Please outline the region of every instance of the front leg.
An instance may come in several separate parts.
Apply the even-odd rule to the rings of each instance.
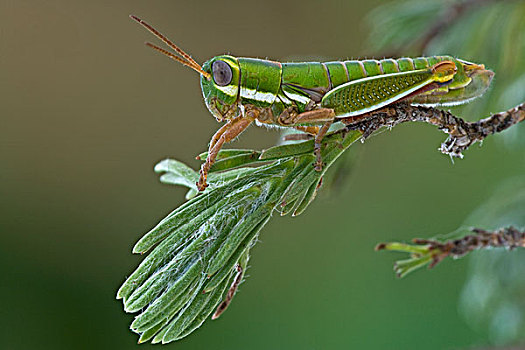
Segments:
[[[253,113],[247,113],[246,116],[240,116],[230,120],[215,133],[211,140],[206,161],[201,165],[199,181],[196,184],[199,191],[203,191],[208,185],[206,182],[208,173],[215,161],[218,153],[224,144],[233,140],[255,120]]]

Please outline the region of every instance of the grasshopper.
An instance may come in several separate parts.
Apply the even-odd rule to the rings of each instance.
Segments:
[[[207,108],[218,121],[226,123],[212,136],[206,161],[202,164],[197,188],[202,192],[207,186],[207,176],[222,146],[233,140],[253,122],[259,125],[291,127],[311,135],[314,139],[315,170],[322,171],[321,146],[322,139],[333,123],[339,121],[348,125],[368,117],[370,113],[402,100],[415,104],[449,106],[465,103],[483,94],[488,89],[494,73],[482,65],[445,55],[413,58],[353,60],[326,62],[281,63],[269,60],[221,55],[211,58],[201,66],[189,55],[154,28],[136,16],[130,16],[170,47],[175,53],[146,42],[147,45],[199,73],[202,91]]]

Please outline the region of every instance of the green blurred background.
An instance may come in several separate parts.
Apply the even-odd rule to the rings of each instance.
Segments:
[[[0,247],[0,349],[119,349],[136,347],[137,336],[127,329],[133,317],[123,312],[121,302],[114,299],[116,290],[141,259],[131,254],[131,247],[142,234],[184,200],[185,190],[161,185],[151,167],[161,159],[170,156],[197,167],[194,156],[204,150],[211,135],[219,126],[203,105],[197,74],[146,48],[142,43],[153,38],[126,16],[136,13],[161,30],[200,61],[222,53],[284,60],[288,58],[346,59],[374,55],[363,18],[382,1],[235,1],[229,2],[121,1],[0,0],[0,196],[0,229],[2,240]],[[432,271],[421,271],[399,281],[390,270],[395,255],[373,252],[378,241],[403,240],[449,232],[461,226],[470,213],[487,200],[502,181],[525,173],[523,144],[506,145],[503,137],[492,137],[466,152],[466,158],[453,163],[436,150],[445,135],[427,124],[402,125],[357,145],[360,156],[344,186],[326,196],[320,196],[304,214],[296,218],[275,216],[263,230],[258,245],[253,249],[249,276],[227,312],[218,321],[209,322],[188,338],[165,347],[185,349],[330,349],[349,348],[372,349],[456,349],[490,343],[489,333],[470,328],[457,307],[470,258],[445,262]],[[252,127],[231,147],[262,148],[278,142],[278,132]],[[514,105],[501,105],[483,113],[507,109]],[[461,57],[483,63],[483,58]]]

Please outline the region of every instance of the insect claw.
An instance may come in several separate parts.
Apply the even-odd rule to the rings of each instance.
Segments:
[[[321,161],[316,161],[313,165],[315,169],[315,171],[319,172],[322,171],[323,168],[326,164]]]
[[[201,181],[196,182],[196,187],[197,185],[198,190],[202,192],[203,191],[209,186],[205,181],[205,179],[203,183],[201,183]]]

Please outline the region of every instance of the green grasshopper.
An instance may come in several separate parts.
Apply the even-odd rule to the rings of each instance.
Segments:
[[[494,73],[482,65],[448,56],[439,56],[375,60],[356,60],[325,62],[284,63],[252,58],[239,58],[228,55],[217,56],[205,62],[202,67],[184,51],[147,23],[135,16],[130,16],[176,52],[168,51],[148,42],[145,44],[201,74],[202,91],[207,108],[219,122],[226,122],[213,136],[210,142],[207,159],[201,168],[197,187],[201,191],[207,187],[207,176],[222,146],[234,139],[252,123],[269,126],[293,127],[314,137],[315,169],[322,170],[321,142],[331,125],[338,120],[348,125],[368,117],[370,113],[396,102],[403,100],[416,104],[448,106],[465,103],[481,95],[488,89]]]

